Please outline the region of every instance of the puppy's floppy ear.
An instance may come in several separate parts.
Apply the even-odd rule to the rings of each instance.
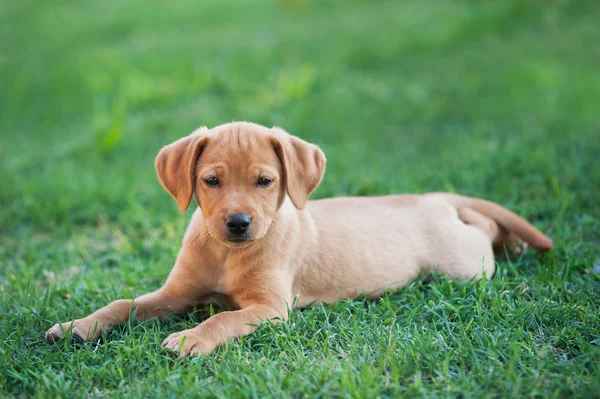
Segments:
[[[323,177],[326,163],[326,159],[324,153],[316,146],[287,133],[282,129],[275,127],[272,129],[273,135],[273,143],[275,151],[282,163],[284,171],[284,179],[288,195],[297,209],[303,209],[311,193],[317,188]]]
[[[207,141],[208,130],[205,126],[198,129],[188,136],[180,139],[162,148],[155,160],[155,165],[159,180],[163,186],[171,195],[177,203],[181,212],[185,212],[188,207],[195,188],[195,181],[194,177],[195,169],[195,165]]]

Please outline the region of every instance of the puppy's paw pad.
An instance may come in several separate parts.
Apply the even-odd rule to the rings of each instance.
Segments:
[[[180,343],[184,342],[182,338],[180,340],[179,334],[181,333],[174,333],[170,335],[162,342],[161,346],[170,351],[177,352],[179,351]]]
[[[527,243],[522,241],[515,245],[512,249],[515,255],[520,255],[524,253],[527,249],[528,248],[528,244]]]
[[[101,334],[103,328],[96,323],[91,324],[80,320],[60,324],[56,324],[46,332],[45,336],[48,343],[53,344],[65,338],[70,338],[77,343],[81,343],[98,338]]]
[[[174,359],[178,357],[179,357],[179,355],[178,351],[171,349],[163,345],[160,348],[159,352],[170,357]]]
[[[54,344],[63,339],[64,337],[63,332],[62,332],[59,324],[55,324],[53,327],[48,330],[45,334],[46,341],[50,344]]]
[[[215,349],[216,345],[212,344],[208,341],[202,338],[200,334],[190,331],[184,331],[177,333],[173,333],[162,342],[162,346],[172,355],[177,356],[178,354],[180,358],[188,356],[208,355]]]

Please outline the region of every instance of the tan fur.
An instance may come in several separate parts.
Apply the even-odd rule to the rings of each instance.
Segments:
[[[252,123],[231,123],[211,129],[202,128],[162,149],[156,160],[157,173],[162,184],[184,212],[193,196],[200,206],[194,213],[175,264],[164,286],[156,291],[133,300],[118,300],[85,318],[53,326],[45,335],[50,343],[63,337],[63,331],[71,329],[74,335],[84,340],[95,339],[111,325],[127,322],[134,310],[137,317],[163,317],[172,312],[185,312],[198,305],[213,303],[233,309],[217,314],[191,329],[171,334],[162,344],[183,356],[191,354],[207,354],[230,339],[250,334],[261,320],[286,320],[290,307],[322,302],[330,303],[364,294],[375,298],[385,290],[403,287],[424,271],[438,270],[448,276],[459,279],[491,278],[495,270],[493,248],[500,250],[524,241],[541,251],[550,250],[553,242],[519,216],[491,202],[452,194],[399,195],[380,197],[353,197],[306,201],[321,181],[325,167],[325,157],[319,148],[276,128],[269,129]],[[237,213],[249,214],[252,219],[248,239],[243,242],[231,242],[227,237],[226,217]],[[273,179],[273,183],[267,187],[256,185],[259,178]],[[206,178],[218,178],[218,187],[208,186]]]

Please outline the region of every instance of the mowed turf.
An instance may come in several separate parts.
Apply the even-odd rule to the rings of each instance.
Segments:
[[[3,1],[0,7],[0,397],[177,397],[200,394],[209,397],[522,397],[598,397],[600,393],[600,159],[600,10],[594,1],[511,2],[400,1],[116,1]],[[56,322],[79,318],[117,298],[131,298],[160,287],[173,263],[190,214],[181,215],[154,175],[153,160],[159,148],[203,125],[214,126],[236,119],[279,126],[322,147],[329,159],[325,179],[313,197],[452,191],[494,200],[520,213],[555,240],[555,250],[543,256],[531,251],[511,261],[500,261],[497,275],[489,282],[458,283],[435,275],[373,302],[361,299],[292,312],[289,322],[266,326],[202,359],[173,360],[160,351],[160,342],[172,332],[192,327],[218,309],[202,309],[191,315],[129,324],[111,333],[100,343],[47,345],[43,333]]]

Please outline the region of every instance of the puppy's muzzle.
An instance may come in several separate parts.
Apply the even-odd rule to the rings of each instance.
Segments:
[[[251,217],[246,214],[234,214],[226,217],[226,223],[228,230],[229,240],[235,242],[246,241],[251,223]]]

